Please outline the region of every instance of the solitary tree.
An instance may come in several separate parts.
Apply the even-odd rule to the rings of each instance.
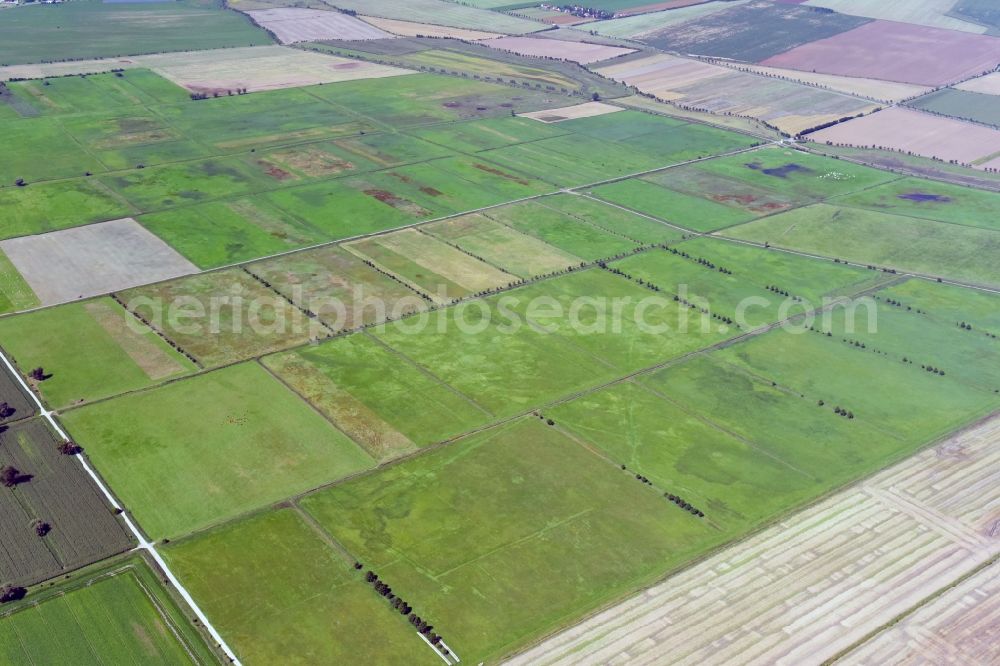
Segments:
[[[27,595],[27,590],[22,587],[10,585],[0,587],[0,603],[6,603],[22,599]]]
[[[0,468],[0,484],[6,487],[11,488],[15,486],[19,483],[25,480],[25,476],[15,467],[8,465]]]

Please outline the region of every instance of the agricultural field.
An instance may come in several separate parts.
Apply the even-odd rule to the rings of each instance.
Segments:
[[[19,237],[0,241],[0,249],[26,282],[42,305],[50,305],[106,293],[197,272],[197,268],[165,243],[131,218],[127,218],[50,232],[40,235]],[[98,271],[94,270],[95,265],[102,268]]]
[[[434,237],[416,229],[407,229],[344,244],[343,248],[375,266],[378,270],[392,275],[418,293],[440,305],[516,283],[517,278]]]
[[[757,665],[806,659],[831,660],[860,640],[861,645],[835,663],[895,664],[924,660],[949,664],[957,653],[962,663],[988,663],[996,648],[988,638],[996,604],[988,596],[990,567],[895,624],[896,618],[998,553],[998,541],[982,520],[989,511],[983,490],[996,481],[998,429],[995,419],[913,457],[774,526],[716,555],[563,633],[550,638],[508,662],[514,665],[599,664],[615,659],[701,663],[708,659]],[[893,623],[875,637],[868,636]]]
[[[864,147],[871,146],[934,158],[938,160],[976,166],[982,168],[995,167],[1000,155],[1000,130],[902,107],[895,107],[823,129],[810,135],[812,141]]]
[[[528,37],[503,37],[495,39],[485,40],[481,43],[488,47],[532,57],[553,58],[572,61],[584,65],[599,61],[611,59],[635,52],[633,49],[581,42],[572,42],[553,39],[551,40]]]
[[[392,0],[337,0],[336,5],[338,9],[352,11],[367,17],[374,17],[481,31],[487,31],[508,34],[524,34],[544,29],[544,25],[538,22],[451,2],[444,0],[408,0],[404,5]],[[275,7],[288,6],[292,3],[287,0],[263,0],[254,4]],[[234,5],[240,9],[240,1]],[[264,7],[252,7],[258,9]]]
[[[828,8],[837,12],[871,18],[981,34],[987,32],[987,26],[952,16],[957,0],[860,0],[807,0],[805,5]]]
[[[259,364],[247,363],[65,412],[61,417],[127,508],[152,538],[175,537],[245,513],[371,466],[373,459]]]
[[[609,37],[641,40],[645,34],[656,34],[669,27],[748,3],[752,0],[719,0],[715,1],[695,3],[688,6],[621,17],[598,22],[588,28],[603,36]]]
[[[935,87],[945,85],[993,70],[1000,55],[1000,38],[890,21],[872,21],[852,30],[805,44],[763,60],[761,65],[838,75],[870,78]]]
[[[783,213],[724,230],[724,236],[822,256],[988,286],[1000,286],[1000,275],[993,254],[1000,239],[998,231],[962,226],[868,210],[843,207],[822,203]]]
[[[80,404],[139,389],[188,374],[195,369],[194,362],[179,353],[109,296],[0,319],[0,343],[25,375],[40,366],[48,377],[34,383],[39,394],[53,409]]]
[[[245,269],[301,309],[313,313],[330,330],[336,333],[383,322],[388,319],[397,319],[426,309],[427,303],[410,288],[387,274],[369,265],[355,254],[340,246],[326,246],[316,249],[250,264]]]
[[[144,663],[169,665],[214,663],[216,658],[149,567],[140,558],[133,558],[124,565],[86,575],[84,580],[60,585],[57,592],[47,591],[45,600],[0,617],[0,658],[6,663],[54,663],[66,660],[86,666],[140,660]]]
[[[13,423],[0,430],[0,467],[14,469],[18,473],[12,484],[1,489],[0,500],[5,546],[0,553],[0,584],[29,585],[130,549],[134,542],[73,455],[62,454],[57,447],[61,441],[40,418]]]
[[[151,53],[268,44],[272,42],[267,33],[253,25],[248,19],[212,0],[184,0],[168,3],[105,3],[100,0],[83,0],[76,2],[54,5],[23,6],[4,13],[0,28],[0,64],[6,65],[50,61],[124,56]],[[112,23],[115,30],[107,30]]]
[[[1000,95],[1000,72],[993,72],[983,76],[969,79],[951,87],[957,90],[984,94],[989,95]]]
[[[393,35],[354,17],[334,11],[292,8],[277,8],[261,10],[250,10],[245,13],[252,18],[254,22],[272,33],[283,44],[331,39],[358,40],[394,38]]]
[[[972,121],[1000,128],[1000,102],[996,95],[946,88],[908,102],[909,106],[928,112],[962,120]]]
[[[975,30],[940,29],[976,2],[855,3],[864,17],[819,7],[822,2],[606,0],[597,6],[624,17],[608,22],[491,0],[184,0],[0,9],[0,16],[93,12],[122,17],[200,13],[235,21],[261,42],[189,27],[202,43],[163,51],[157,40],[173,39],[168,25],[146,44],[86,56],[86,48],[126,41],[133,27],[82,46],[79,61],[3,65],[0,58],[0,663],[810,663],[893,641],[904,655],[929,648],[892,637],[924,609],[982,571],[997,555],[997,415],[1000,414],[1000,129],[947,116],[949,96],[986,98],[968,109],[989,113],[990,83],[981,92],[938,87],[994,69],[1000,50],[985,21]],[[940,643],[992,609],[969,591],[953,614],[941,613]],[[714,57],[670,55],[640,40]],[[969,654],[990,656],[989,641],[969,641]],[[808,59],[846,48],[828,68]],[[546,17],[587,22],[578,28],[557,28]],[[601,36],[605,24],[640,41]]]
[[[386,460],[464,433],[491,420],[491,414],[472,399],[444,383],[435,376],[369,335],[359,334],[333,340],[321,345],[265,358],[264,364],[378,460]]]
[[[482,214],[471,214],[430,224],[420,228],[425,232],[467,253],[520,278],[529,278],[565,270],[571,266],[583,263],[580,258]]]
[[[361,652],[382,663],[408,663],[425,666],[441,663],[399,613],[364,582],[363,573],[353,570],[339,548],[294,509],[281,509],[234,522],[208,533],[170,544],[164,551],[165,558],[241,656],[247,663],[262,663],[317,660],[326,663],[350,662]],[[251,607],[244,600],[260,596]]]
[[[594,196],[696,231],[715,231],[810,202],[866,189],[893,178],[886,173],[797,151],[768,148],[734,156],[715,159],[597,187],[589,190]]]
[[[135,316],[148,323],[177,349],[203,367],[218,367],[253,358],[269,352],[300,345],[331,333],[322,324],[313,320],[301,309],[267,286],[246,269],[233,268],[213,273],[207,273],[121,292],[117,296]]]
[[[727,67],[665,54],[657,54],[599,68],[597,72],[658,98],[690,109],[725,115],[729,114],[747,116],[763,121],[789,134],[797,134],[825,123],[868,112],[877,108],[869,101],[788,81],[736,71]]]
[[[431,621],[462,660],[480,661],[501,656],[515,644],[540,634],[578,607],[592,606],[678,562],[718,538],[706,524],[677,508],[559,431],[529,417],[474,436],[453,445],[307,497],[300,503],[352,556],[365,563]],[[520,583],[528,577],[547,581],[533,589],[528,604]],[[447,546],[459,538],[468,546],[460,551]],[[568,542],[576,544],[570,551],[563,546]]]
[[[779,4],[759,0],[717,12],[705,14],[659,32],[642,34],[642,41],[660,49],[679,53],[711,56],[747,62],[758,62],[808,43],[838,35],[867,23],[868,19],[822,11],[807,5],[791,4]]]

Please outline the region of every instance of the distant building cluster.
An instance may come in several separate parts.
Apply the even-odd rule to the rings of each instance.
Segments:
[[[573,15],[582,18],[603,20],[604,19],[610,19],[616,17],[615,13],[599,9],[571,4],[559,5],[543,4],[539,8],[546,10],[572,14]]]

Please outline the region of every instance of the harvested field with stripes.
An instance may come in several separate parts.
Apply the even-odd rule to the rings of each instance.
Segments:
[[[743,664],[816,663],[831,658],[1000,553],[997,506],[1000,477],[1000,420],[993,418],[789,518],[565,632],[552,637],[507,663],[520,665],[650,663],[694,664],[736,662]]]
[[[763,77],[704,62],[662,54],[602,67],[597,72],[669,102],[688,108],[716,113],[748,116],[770,123],[791,135],[841,118],[875,110],[875,103],[858,98],[778,79]]]
[[[931,601],[840,659],[837,663],[871,666],[902,666],[921,663],[936,664],[1000,664],[1000,643],[996,639],[1000,624],[1000,563],[995,562]]]
[[[990,162],[1000,157],[1000,130],[907,108],[895,107],[823,129],[809,135],[809,140],[861,147],[876,147],[935,158],[946,161],[956,161],[966,165],[995,167]]]
[[[365,40],[393,38],[393,35],[354,17],[334,11],[292,8],[277,8],[262,10],[252,10],[246,12],[256,23],[273,33],[282,44],[308,41],[329,40]]]
[[[586,102],[579,105],[518,114],[522,117],[530,118],[547,123],[597,116],[625,110],[621,107],[599,102]]]
[[[447,26],[371,16],[362,16],[363,20],[373,26],[398,36],[411,37],[419,36],[460,39],[469,41],[496,38],[504,35],[497,33],[478,30],[473,30]]]
[[[530,37],[503,37],[498,39],[492,39],[481,41],[485,46],[526,56],[561,59],[583,64],[588,64],[599,61],[611,59],[635,52],[633,49],[580,42],[565,41],[554,39],[542,39]]]
[[[903,100],[917,97],[931,91],[931,87],[902,83],[896,83],[883,80],[835,75],[738,63],[733,65],[738,70],[751,72],[786,80],[808,84],[847,94],[874,99],[887,103],[893,103]]]

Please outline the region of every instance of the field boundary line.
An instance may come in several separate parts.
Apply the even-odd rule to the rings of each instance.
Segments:
[[[231,663],[241,666],[241,662],[195,601],[192,596],[176,577],[155,547],[155,543],[148,541],[144,535],[82,454],[74,456],[113,508],[120,511],[121,518],[138,542],[136,549],[148,552],[159,567],[223,652]],[[0,349],[0,357],[7,368],[15,377],[24,389],[29,392],[41,414],[65,442],[71,439],[58,423],[51,411],[47,410],[38,397],[29,387],[20,373],[8,358],[4,351]]]

